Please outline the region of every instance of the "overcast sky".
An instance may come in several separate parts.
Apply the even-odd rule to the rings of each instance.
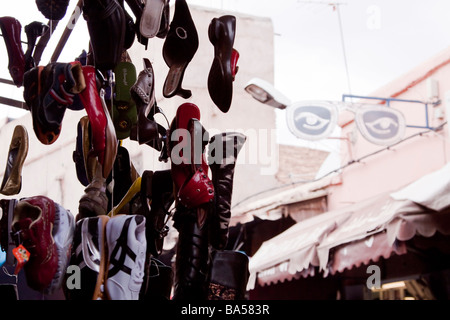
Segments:
[[[187,0],[188,4],[199,5],[271,18],[274,26],[275,73],[274,86],[292,101],[307,100],[341,100],[343,94],[367,95],[405,73],[417,65],[435,55],[450,45],[450,0],[345,0],[341,2],[286,0]],[[35,5],[35,0],[10,1],[9,7],[2,6],[0,16],[15,16],[24,26],[35,20],[47,22]],[[73,55],[78,54],[85,45],[77,39],[77,35],[86,32],[85,21],[81,18],[74,31],[63,53],[61,59],[73,59]],[[0,42],[0,77],[10,79],[7,67],[8,61],[4,44]],[[1,95],[21,99],[23,91],[8,86],[0,85]],[[297,139],[284,129],[285,140],[294,143]],[[65,19],[71,14],[77,1],[72,0]],[[283,114],[278,112],[279,126],[284,126]],[[48,61],[51,53],[48,49],[43,57],[43,61]],[[49,45],[56,43],[58,35]],[[337,11],[334,4],[338,3],[339,11]],[[61,32],[63,27],[59,27],[56,32]],[[60,23],[65,25],[67,20]]]

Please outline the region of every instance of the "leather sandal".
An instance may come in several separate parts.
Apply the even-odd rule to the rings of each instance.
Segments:
[[[124,10],[117,0],[85,0],[83,7],[83,16],[87,23],[94,59],[94,66],[102,71],[109,70],[113,70],[119,61],[124,48],[126,24],[126,19]]]
[[[27,155],[29,146],[27,129],[23,126],[17,125],[14,130],[11,141],[9,149],[5,171],[0,189],[0,193],[7,195],[14,195],[19,193],[21,189],[22,185],[22,171],[23,165]]]
[[[5,42],[9,60],[8,69],[14,83],[17,87],[21,87],[23,83],[24,79],[25,65],[25,56],[22,48],[21,41],[21,31],[22,27],[19,21],[12,17],[6,16],[4,17],[0,17],[0,26],[2,33],[3,38]]]
[[[185,0],[176,0],[174,15],[167,34],[163,47],[163,58],[169,69],[163,88],[163,93],[164,97],[169,98],[178,95],[186,99],[192,95],[191,91],[182,88],[182,82],[186,68],[194,56],[198,48],[199,44],[198,34],[190,13],[189,8]]]
[[[234,16],[228,15],[227,15],[212,19],[208,29],[209,40],[214,45],[214,57],[208,78],[208,89],[210,96],[214,102],[222,112],[227,113],[231,105],[233,90],[233,82],[236,71],[236,67],[237,59],[239,56],[236,50],[233,50],[233,46],[235,37],[236,19]]]

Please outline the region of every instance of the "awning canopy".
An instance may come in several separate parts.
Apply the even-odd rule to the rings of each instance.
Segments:
[[[330,211],[300,222],[279,235],[265,242],[250,260],[249,268],[250,276],[247,289],[252,290],[257,282],[262,285],[313,275],[317,267],[325,276],[377,260],[381,257],[388,258],[392,253],[401,254],[406,253],[405,241],[419,235],[430,237],[438,231],[446,235],[450,234],[450,163],[439,170],[425,176],[396,192],[387,192],[338,210]],[[333,258],[330,258],[330,249],[334,250]]]

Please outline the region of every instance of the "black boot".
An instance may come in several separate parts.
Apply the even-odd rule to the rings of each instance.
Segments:
[[[234,172],[237,156],[246,140],[246,136],[240,133],[230,132],[220,134],[216,135],[211,138],[209,148],[209,158],[208,160],[212,175],[212,179],[215,192],[214,203],[212,210],[210,228],[210,243],[214,248],[219,250],[225,248],[228,240],[229,223],[231,215],[230,211],[232,196]]]
[[[198,301],[207,300],[208,288],[209,253],[208,238],[208,223],[198,224],[197,212],[198,208],[187,209],[181,205],[177,209],[174,218],[174,227],[178,230],[179,234],[177,245],[175,268],[175,283],[173,300],[183,301],[190,300]]]

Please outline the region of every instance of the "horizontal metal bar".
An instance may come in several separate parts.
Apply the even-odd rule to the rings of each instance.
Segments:
[[[349,98],[368,99],[377,100],[388,101],[405,102],[410,103],[414,103],[427,104],[427,103],[422,101],[416,100],[411,100],[392,98],[387,98],[375,97],[365,96],[349,95],[345,94],[341,97],[344,102],[345,98]]]
[[[20,101],[0,96],[0,104],[3,104],[18,108],[26,110],[30,110],[29,109],[25,102]]]
[[[1,78],[0,79],[0,83],[8,84],[11,85],[15,85],[15,84],[12,80]]]

